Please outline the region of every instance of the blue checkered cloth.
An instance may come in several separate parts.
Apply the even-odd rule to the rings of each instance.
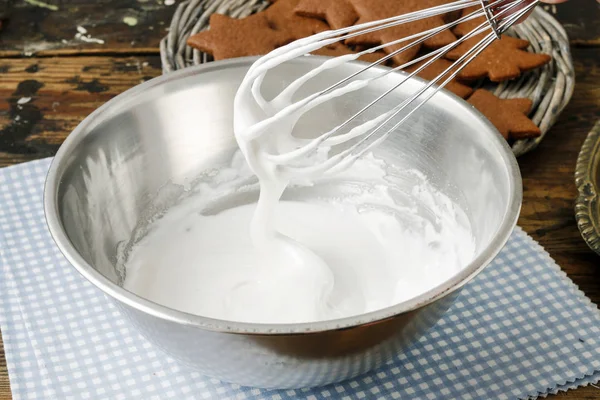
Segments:
[[[241,387],[205,377],[167,357],[138,334],[104,295],[84,279],[68,264],[54,244],[45,224],[42,201],[42,191],[50,159],[0,169],[0,322],[14,399],[280,399],[517,399],[532,398],[598,382],[600,378],[600,311],[568,278],[540,246],[519,229],[515,231],[506,247],[490,266],[464,289],[450,311],[416,343],[379,370],[353,380],[320,388],[278,391]]]

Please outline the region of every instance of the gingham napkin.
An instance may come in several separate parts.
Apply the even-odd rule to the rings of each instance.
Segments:
[[[600,379],[600,311],[575,286],[541,247],[519,229],[515,231],[505,249],[488,268],[466,287],[450,311],[420,340],[384,367],[365,376],[336,385],[313,389],[278,391],[241,387],[204,377],[167,357],[138,334],[103,295],[76,272],[62,256],[49,235],[43,215],[42,190],[50,160],[42,160],[0,170],[0,322],[14,399],[185,399],[398,399],[507,399],[536,397],[594,383]]]

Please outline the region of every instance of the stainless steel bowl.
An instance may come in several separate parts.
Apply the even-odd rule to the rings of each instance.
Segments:
[[[170,355],[209,376],[243,385],[267,388],[293,388],[318,386],[348,379],[378,367],[425,332],[448,309],[461,287],[485,267],[503,247],[516,223],[522,198],[519,169],[510,148],[488,121],[468,104],[448,93],[439,93],[375,152],[395,165],[419,168],[439,190],[461,201],[472,223],[476,237],[478,256],[453,278],[414,299],[374,312],[355,317],[316,323],[280,325],[238,323],[188,314],[153,303],[123,289],[115,269],[117,246],[121,241],[128,240],[138,221],[147,217],[147,207],[159,189],[169,182],[182,182],[216,163],[236,147],[232,131],[232,101],[238,86],[252,62],[252,58],[212,63],[161,76],[128,91],[108,102],[83,121],[66,140],[52,163],[45,187],[45,210],[49,229],[61,251],[78,271],[112,299],[145,337]],[[343,97],[338,104],[320,108],[309,122],[319,126],[332,113],[344,114],[369,96]],[[270,78],[273,88],[283,85],[280,76],[292,76],[312,68],[322,60],[316,57],[305,57],[288,64]],[[387,98],[381,107],[390,108],[423,83],[412,79]],[[321,79],[336,79],[361,67],[359,63],[349,65]],[[391,74],[388,83],[400,80],[400,74]]]

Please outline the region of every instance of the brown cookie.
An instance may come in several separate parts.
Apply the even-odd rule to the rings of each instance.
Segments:
[[[332,29],[339,29],[353,25],[358,19],[358,15],[351,4],[346,0],[301,0],[295,9],[295,13],[301,16],[320,19],[326,21]]]
[[[477,57],[466,66],[459,74],[459,78],[465,80],[475,80],[487,77],[494,82],[499,82],[516,78],[522,73],[539,67],[548,63],[551,59],[550,55],[532,53],[525,50],[530,45],[528,41],[508,36],[503,34],[501,39],[493,42]],[[487,33],[483,33],[468,39],[447,54],[446,59],[457,60],[479,43]],[[459,36],[464,36],[486,21],[485,16],[459,24],[453,31]],[[462,15],[468,15],[477,8],[471,8],[464,11]]]
[[[511,140],[517,140],[537,137],[541,135],[541,131],[527,116],[532,106],[532,101],[524,98],[506,99],[500,99],[489,91],[482,89],[477,89],[467,101],[485,115],[506,139]]]
[[[213,55],[215,60],[220,60],[238,57],[263,55],[293,40],[293,36],[288,32],[274,29],[264,13],[258,13],[242,19],[236,19],[220,14],[213,14],[210,18],[210,29],[196,34],[190,37],[187,42],[192,47]]]
[[[440,59],[435,61],[416,76],[418,76],[427,80],[432,80],[443,73],[443,72],[454,63],[444,59]],[[468,98],[473,92],[472,88],[457,81],[458,80],[452,79],[444,88],[463,98]],[[426,60],[409,67],[404,70],[410,73],[415,71],[428,61]],[[445,81],[446,77],[437,82],[442,83]]]
[[[357,24],[366,23],[388,18],[412,12],[450,2],[450,0],[348,0],[353,6],[359,16]],[[348,39],[346,43],[352,45],[381,45],[431,29],[445,25],[444,15],[440,15],[400,25],[362,35]],[[429,48],[439,48],[456,40],[455,35],[450,30],[445,30],[422,43]],[[413,59],[420,50],[421,45],[416,45],[394,56],[394,60],[399,66]],[[390,53],[406,46],[409,42],[404,42],[385,47],[383,51]]]
[[[328,30],[329,26],[324,22],[320,20],[297,15],[294,11],[301,0],[277,0],[263,12],[264,13],[273,29],[286,31],[292,36],[294,40],[306,37],[321,32]]]
[[[461,23],[454,27],[453,31],[456,36],[461,37],[466,35],[472,31],[473,29],[478,28],[481,24],[486,23],[487,25],[487,20],[485,16],[481,15],[483,16],[476,18]],[[462,11],[459,17],[464,17],[471,14],[475,12],[482,12],[482,7],[478,6],[470,7]]]
[[[341,43],[334,43],[334,44],[320,48],[311,54],[334,57],[346,55],[351,54],[357,53]],[[378,51],[379,52],[368,53],[363,55],[358,58],[358,60],[370,63],[376,62],[382,59],[385,55],[385,53]],[[386,63],[381,64],[386,66]]]

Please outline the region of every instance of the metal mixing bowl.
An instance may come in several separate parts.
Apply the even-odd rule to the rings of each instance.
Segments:
[[[137,223],[149,216],[148,206],[159,189],[167,183],[184,182],[222,159],[236,147],[232,131],[232,101],[239,84],[254,58],[206,64],[161,76],[126,92],[103,105],[79,125],[60,148],[50,168],[45,189],[45,209],[48,226],[55,241],[70,263],[87,279],[109,296],[146,338],[173,357],[212,377],[244,385],[268,388],[293,388],[317,386],[348,379],[380,366],[421,335],[440,318],[457,296],[461,287],[485,267],[503,247],[516,223],[522,198],[519,169],[510,148],[489,122],[465,102],[446,92],[439,93],[377,150],[376,154],[393,164],[420,169],[435,187],[460,203],[465,209],[473,227],[478,253],[473,261],[448,281],[409,301],[360,316],[325,322],[282,325],[238,323],[188,314],[153,303],[123,289],[115,269],[117,245],[128,240]],[[320,126],[334,114],[344,115],[370,96],[345,96],[332,105],[320,107],[308,122],[307,128]],[[278,70],[264,85],[280,91],[282,84],[280,77],[296,75],[315,67],[322,60],[317,57],[303,57]],[[412,80],[386,98],[378,110],[387,110],[423,83],[419,80]],[[322,80],[337,79],[361,68],[359,63],[346,65]],[[398,81],[400,74],[390,74],[385,84]]]

